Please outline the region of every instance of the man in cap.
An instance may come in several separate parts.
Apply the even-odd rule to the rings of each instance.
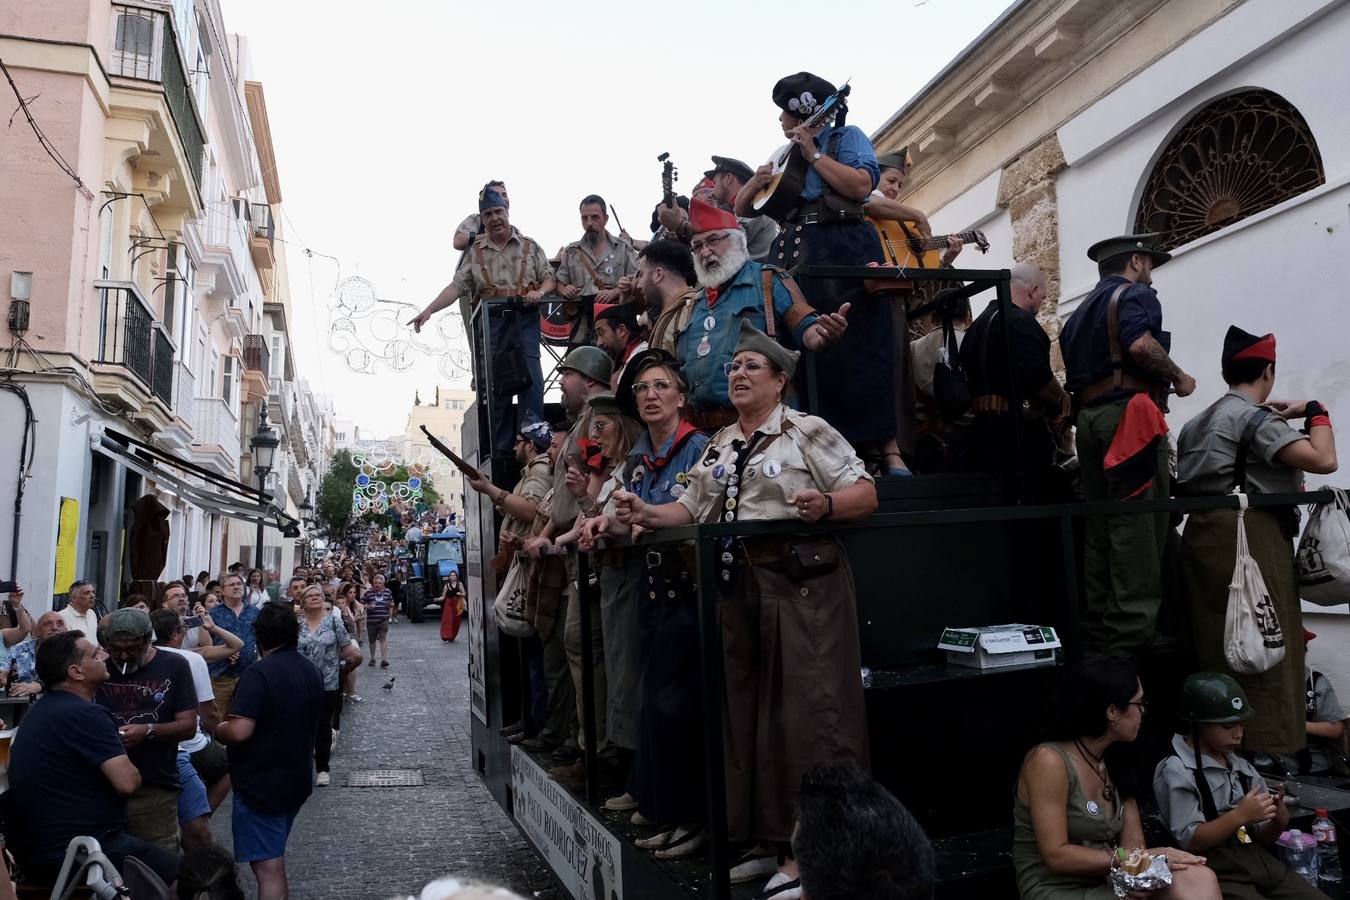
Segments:
[[[454,249],[462,252],[484,231],[480,212],[474,212],[469,215],[457,226],[452,241]],[[499,180],[495,180],[487,182],[484,189],[493,189],[498,193],[509,203],[509,196],[505,183]]]
[[[712,155],[713,168],[705,172],[705,177],[712,180],[713,188],[712,199],[719,209],[734,211],[736,197],[744,186],[754,175],[754,170],[744,162],[728,157]],[[746,232],[747,249],[751,259],[757,262],[766,262],[779,229],[773,220],[763,216],[739,218],[742,229]]]
[[[507,198],[490,187],[483,191],[479,204],[484,230],[469,247],[467,263],[459,268],[452,281],[409,324],[419,333],[435,314],[459,299],[461,315],[470,334],[479,334],[471,326],[471,308],[486,298],[522,297],[529,307],[522,309],[500,304],[489,306],[491,374],[476,372],[480,397],[492,392],[490,407],[493,444],[497,451],[510,451],[514,440],[516,415],[511,402],[513,396],[519,396],[522,407],[543,416],[543,378],[540,363],[539,315],[535,307],[555,286],[555,276],[546,255],[535,241],[526,237],[510,224]]]
[[[1137,234],[1105,239],[1089,247],[1088,257],[1098,263],[1100,281],[1065,324],[1060,340],[1069,389],[1078,407],[1076,440],[1083,488],[1088,501],[1167,498],[1169,492],[1168,451],[1164,413],[1169,385],[1183,398],[1194,392],[1196,382],[1169,357],[1170,334],[1162,329],[1162,307],[1152,285],[1152,272],[1172,257],[1158,247],[1159,234]],[[1091,649],[1130,653],[1143,649],[1153,636],[1162,593],[1162,558],[1167,529],[1167,513],[1088,517],[1084,550],[1085,612],[1082,625],[1085,644]],[[1129,460],[1128,464],[1107,465],[1108,453],[1112,460]]]
[[[1187,495],[1222,495],[1237,487],[1245,493],[1295,494],[1303,490],[1305,472],[1328,475],[1337,469],[1335,438],[1325,409],[1317,400],[1271,400],[1276,371],[1276,342],[1274,334],[1258,336],[1231,325],[1222,344],[1221,371],[1229,391],[1185,424],[1177,439],[1177,477]],[[1256,753],[1293,753],[1305,746],[1304,644],[1297,639],[1303,616],[1290,545],[1298,529],[1296,510],[1250,509],[1243,516],[1249,553],[1260,567],[1265,592],[1284,638],[1284,659],[1260,674],[1235,674],[1256,709],[1256,716],[1247,726],[1245,748]],[[1194,510],[1188,518],[1180,547],[1181,570],[1195,656],[1202,668],[1226,668],[1225,637],[1229,592],[1236,560],[1235,534],[1238,514],[1234,509]],[[1304,417],[1306,427],[1301,431],[1287,419]]]
[[[1045,276],[1031,265],[1022,262],[1011,269],[1011,313],[1005,323],[997,299],[993,299],[967,330],[959,355],[971,389],[973,418],[969,442],[970,468],[1001,473],[1005,496],[1051,502],[1050,478],[1057,448],[1054,436],[1070,412],[1070,399],[1053,373],[1050,360],[1051,342],[1036,317],[1046,298]],[[1013,396],[1011,375],[1015,373],[1019,393]],[[1011,362],[1005,348],[1011,345]]]
[[[558,367],[562,403],[571,427],[554,464],[549,524],[536,536],[526,541],[522,549],[537,559],[543,547],[551,545],[554,537],[569,530],[580,512],[580,504],[566,487],[567,469],[581,458],[581,441],[588,438],[593,415],[589,403],[591,397],[609,392],[613,369],[608,355],[598,347],[584,346],[573,349]],[[559,665],[569,668],[579,705],[582,692],[580,677],[580,609],[577,599],[577,571],[575,554],[566,556],[566,585],[556,616],[565,623],[563,629],[554,629],[544,648],[544,667],[551,694],[559,694],[556,684],[568,675]],[[598,629],[600,621],[598,598],[593,598],[592,623]],[[596,684],[603,686],[603,659],[596,659]],[[602,719],[597,725],[597,751],[604,749]],[[604,689],[598,690],[598,709],[604,705]],[[556,652],[561,647],[566,655]]]
[[[611,387],[616,386],[628,361],[636,354],[646,349],[649,345],[642,337],[635,306],[628,304],[609,306],[595,316],[595,343],[609,354],[615,366]]]
[[[730,403],[724,364],[730,360],[740,336],[739,322],[746,321],[785,344],[818,351],[840,339],[847,327],[848,303],[833,314],[821,316],[805,301],[792,278],[777,268],[750,260],[745,235],[734,215],[696,199],[691,204],[694,268],[702,291],[691,310],[688,326],[676,336],[677,355],[690,382],[690,420],[699,427],[713,432],[738,418]],[[765,312],[771,308],[774,315],[766,319]]]
[[[178,803],[181,785],[178,763],[178,744],[196,735],[198,715],[197,695],[188,661],[172,654],[159,652],[152,642],[154,635],[148,614],[131,607],[112,612],[101,625],[100,642],[108,652],[108,678],[97,689],[96,701],[111,713],[124,746],[141,776],[141,787],[127,798],[128,833],[175,853],[179,844]]]

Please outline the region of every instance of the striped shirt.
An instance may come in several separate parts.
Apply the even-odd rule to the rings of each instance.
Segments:
[[[362,602],[366,608],[367,625],[378,625],[389,620],[392,606],[392,593],[386,589],[382,591],[369,590],[363,597]]]

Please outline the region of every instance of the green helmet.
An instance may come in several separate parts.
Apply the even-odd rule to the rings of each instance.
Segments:
[[[569,352],[559,365],[558,370],[572,369],[593,380],[607,385],[610,383],[613,371],[613,364],[607,353],[598,347],[592,346],[580,346]]]
[[[1240,685],[1229,675],[1211,672],[1202,672],[1189,675],[1183,683],[1178,711],[1180,718],[1198,724],[1233,724],[1246,721],[1252,717],[1254,713]]]

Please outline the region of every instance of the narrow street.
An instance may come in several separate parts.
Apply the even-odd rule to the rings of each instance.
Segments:
[[[338,900],[416,896],[427,882],[445,874],[506,886],[526,897],[562,900],[548,870],[493,801],[470,768],[470,738],[466,668],[468,644],[464,630],[452,645],[440,641],[438,621],[414,625],[403,619],[390,630],[391,668],[361,668],[357,690],[364,703],[346,705],[329,787],[317,788],[298,818],[287,849],[292,898]],[[419,771],[425,784],[414,787],[350,787],[353,773],[375,769]],[[216,840],[230,847],[230,809],[228,800],[212,818]],[[255,884],[247,866],[240,866],[240,880],[251,898]],[[391,691],[381,689],[391,676],[396,679]]]

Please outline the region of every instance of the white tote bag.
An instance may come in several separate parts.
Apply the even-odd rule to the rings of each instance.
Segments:
[[[1229,590],[1224,633],[1224,648],[1227,664],[1235,673],[1256,674],[1268,671],[1282,661],[1285,651],[1285,639],[1277,613],[1257,563],[1250,553],[1245,526],[1245,513],[1248,507],[1247,495],[1237,493],[1240,505],[1236,525],[1236,562]]]
[[[1334,489],[1335,502],[1314,506],[1299,544],[1296,569],[1297,581],[1302,599],[1320,606],[1333,606],[1350,602],[1350,497],[1344,489]]]
[[[528,566],[518,558],[514,558],[506,576],[501,585],[494,602],[494,613],[499,628],[510,637],[526,638],[536,634],[532,624],[526,617],[526,599],[528,584]]]

